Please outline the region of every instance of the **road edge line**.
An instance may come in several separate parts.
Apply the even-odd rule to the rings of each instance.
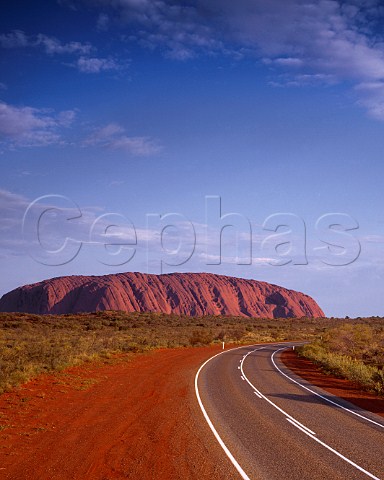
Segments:
[[[379,423],[372,419],[350,409],[337,402],[326,397],[304,385],[298,381],[291,377],[280,369],[277,365],[274,358],[275,354],[287,349],[290,347],[284,347],[277,350],[271,355],[271,359],[272,363],[277,371],[288,379],[302,388],[310,392],[316,396],[329,403],[334,405],[339,408],[353,415],[377,426],[384,429],[384,424]],[[279,361],[283,364],[285,362]],[[339,397],[333,396],[337,399]],[[300,375],[298,375],[301,379]]]
[[[216,357],[225,353],[235,350],[243,348],[247,348],[247,346],[238,347],[218,353],[211,357],[202,364],[198,370],[195,376],[195,393],[201,410],[207,423],[214,435],[216,439],[235,468],[242,478],[244,480],[251,480],[237,461],[223,441],[215,428],[206,411],[201,399],[198,387],[198,379],[200,373],[207,363]]]

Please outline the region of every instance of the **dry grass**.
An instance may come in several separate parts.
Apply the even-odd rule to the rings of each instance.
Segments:
[[[384,325],[382,319],[378,322],[368,322],[353,324],[347,323],[331,329],[314,342],[299,349],[300,354],[320,365],[328,372],[353,381],[362,387],[377,394],[384,395]]]
[[[141,352],[155,348],[168,348],[196,346],[220,342],[248,344],[262,342],[309,339],[324,335],[328,329],[339,324],[343,320],[331,319],[257,319],[253,318],[208,316],[204,317],[192,317],[154,313],[131,313],[106,311],[94,313],[73,315],[42,315],[0,313],[0,393],[45,372],[64,369],[69,366],[96,359],[107,358],[116,353]],[[383,322],[379,319],[370,319],[373,324]],[[352,320],[348,323],[354,324]]]

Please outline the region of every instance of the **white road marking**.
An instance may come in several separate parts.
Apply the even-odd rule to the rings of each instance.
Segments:
[[[215,428],[206,411],[201,399],[199,392],[198,385],[198,381],[199,375],[201,371],[208,362],[220,355],[239,349],[247,348],[247,346],[241,346],[233,349],[221,352],[213,356],[203,363],[198,370],[195,377],[195,392],[199,405],[204,417],[208,424],[216,439],[224,451],[227,456],[238,472],[243,479],[244,480],[250,480],[249,478],[232,454],[227,447],[223,441]],[[256,388],[254,393],[261,398],[261,392],[260,394]],[[253,350],[254,351],[260,350],[266,348],[264,346],[257,349]],[[242,360],[240,360],[240,364],[242,364],[243,360],[248,355],[244,355]]]
[[[286,420],[293,424],[299,428],[304,430],[312,434],[312,435],[316,435],[317,434],[304,425],[296,420],[297,419],[292,419],[292,417],[290,418],[286,417]]]
[[[229,352],[225,351],[215,355],[202,364],[197,372],[195,378],[195,391],[198,402],[204,416],[208,424],[216,439],[224,451],[227,456],[238,472],[243,480],[250,480],[249,478],[237,461],[229,450],[226,446],[213,425],[204,407],[199,393],[198,384],[198,378],[201,371],[207,363],[216,357],[224,353]],[[229,350],[236,350],[237,348]],[[243,346],[238,348],[244,348]]]
[[[273,402],[259,391],[249,380],[247,376],[245,374],[243,369],[243,362],[241,366],[241,371],[244,377],[246,382],[253,388],[253,390],[258,392],[262,398],[272,405],[272,406],[278,410],[288,418],[289,418],[296,423],[300,425],[304,428],[310,431],[312,431],[307,427],[306,427],[302,424],[296,419],[290,415]],[[246,357],[252,353],[253,353],[259,349],[255,349],[257,350],[250,351],[246,356]]]
[[[245,380],[243,376],[241,376],[241,379],[244,381]]]
[[[287,349],[286,348],[281,348],[275,351],[271,356],[271,360],[274,366],[280,374],[284,376],[294,383],[298,385],[302,388],[310,392],[316,396],[336,406],[341,409],[346,411],[379,427],[384,429],[384,425],[375,421],[348,408],[343,406],[340,404],[326,397],[307,387],[294,379],[282,371],[276,364],[274,358],[275,354],[281,351]]]
[[[381,480],[369,472],[317,438],[316,434],[282,409],[275,404],[261,393],[249,380],[245,374],[243,368],[243,364],[248,355],[257,351],[265,348],[265,346],[253,350],[247,353],[240,362],[240,369],[245,381],[253,388],[255,395],[271,404],[275,408],[285,415],[288,422],[321,445],[369,477],[375,480]],[[216,439],[233,465],[240,475],[243,480],[250,480],[247,475],[229,450],[224,443],[214,426],[205,409],[200,396],[198,386],[198,382],[199,374],[206,364],[214,358],[224,353],[228,353],[228,351],[223,351],[213,356],[201,365],[195,376],[195,393],[201,410],[208,424]],[[285,376],[294,382],[328,401],[329,400],[297,382],[280,370],[274,362],[275,367]],[[332,401],[330,402],[344,409],[349,410]],[[231,350],[246,348],[246,346],[242,346]],[[283,349],[278,349],[273,355],[279,351]],[[364,417],[364,418],[370,421],[371,420]]]
[[[306,430],[299,425],[289,418],[286,418],[286,420],[292,424],[294,426],[300,430],[304,433],[309,433]]]
[[[265,396],[260,392],[259,392],[263,399],[265,400],[275,408],[285,415],[288,421],[318,443],[354,467],[371,478],[375,480],[381,480],[369,472],[328,445],[320,440],[312,433],[310,429],[299,422],[293,417],[286,412]],[[252,353],[257,350],[253,350],[246,355],[243,359],[241,366],[241,371],[244,377],[247,382],[254,390],[258,391],[255,386],[251,383],[245,374],[243,369],[243,365],[246,358]],[[279,348],[275,353],[278,351],[283,350]]]
[[[338,456],[351,465],[371,478],[375,480],[380,480],[380,479],[369,472],[340,453],[331,447],[314,436],[312,434],[301,428],[293,422],[288,418],[287,419],[288,421],[298,428],[304,433],[310,437],[318,443]]]

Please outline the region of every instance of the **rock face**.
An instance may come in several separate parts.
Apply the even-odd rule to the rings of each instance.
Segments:
[[[224,315],[247,316],[270,318],[284,317],[323,317],[324,313],[313,299],[305,294],[263,282],[206,273],[178,273],[159,275],[136,273],[123,273],[101,276],[74,276],[60,277],[20,287],[4,295],[0,300],[0,312],[23,312],[41,314],[59,314],[89,312],[104,310],[117,310],[129,312],[157,312],[183,314],[192,316],[211,315]]]

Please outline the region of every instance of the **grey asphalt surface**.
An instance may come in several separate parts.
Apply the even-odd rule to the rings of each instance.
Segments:
[[[274,355],[275,364],[287,375],[328,398],[374,421],[377,425],[327,402],[284,377],[274,366],[271,359],[272,354],[283,345],[273,345],[246,347],[228,351],[210,360],[201,370],[198,380],[198,389],[206,412],[224,443],[250,479],[270,480],[281,479],[329,480],[378,478],[384,480],[384,419],[363,410],[309,384],[286,368],[279,359],[279,352]],[[287,414],[315,433],[311,438],[303,426],[290,424]],[[346,459],[353,462],[365,472],[350,464]],[[341,458],[331,448],[347,459]],[[256,388],[251,387],[244,377]],[[255,391],[262,394],[261,399]]]

